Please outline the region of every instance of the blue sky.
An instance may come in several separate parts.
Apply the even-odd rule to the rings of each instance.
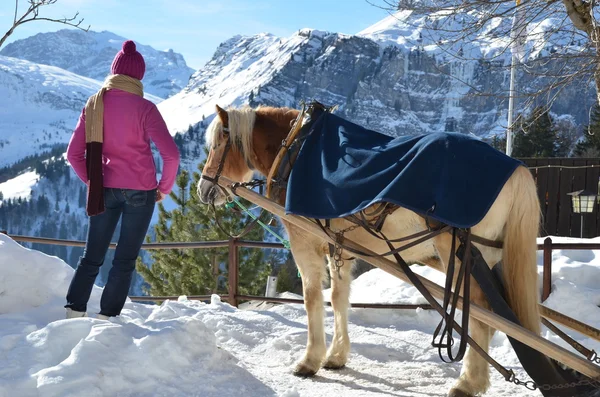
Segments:
[[[56,4],[42,8],[40,16],[55,17],[72,16],[77,11],[85,18],[84,25],[91,25],[91,29],[97,31],[106,30],[161,50],[170,48],[184,55],[188,64],[194,68],[199,68],[208,61],[219,44],[235,34],[249,35],[266,32],[285,37],[304,27],[350,34],[354,34],[389,15],[387,11],[376,6],[385,6],[385,0],[219,0],[59,0]],[[65,27],[60,25],[37,21],[21,25],[8,42],[43,32],[54,31]],[[0,30],[2,34],[9,28],[14,16],[15,0],[0,0]],[[20,0],[21,8],[26,7],[26,0]]]

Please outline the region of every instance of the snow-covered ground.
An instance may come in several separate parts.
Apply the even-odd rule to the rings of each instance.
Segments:
[[[15,199],[21,198],[25,199],[30,197],[32,188],[39,181],[40,177],[35,171],[29,171],[18,175],[18,176],[0,184],[0,191],[2,194],[4,200]],[[1,199],[0,203],[2,203]]]
[[[439,319],[435,313],[423,310],[351,309],[349,326],[352,348],[349,364],[340,371],[321,370],[313,379],[296,378],[290,371],[303,353],[306,341],[306,316],[302,305],[279,305],[266,310],[240,310],[222,302],[215,296],[210,304],[188,300],[184,297],[158,305],[148,305],[128,302],[121,316],[111,321],[96,320],[93,315],[98,311],[100,288],[94,288],[89,311],[91,318],[64,320],[64,297],[73,270],[61,260],[22,247],[6,236],[0,234],[0,396],[253,396],[310,397],[333,396],[443,396],[460,372],[461,364],[443,364],[430,344],[432,332]],[[554,289],[546,305],[600,328],[600,251],[554,251]],[[364,274],[354,281],[351,299],[355,302],[424,303],[415,288],[376,269]],[[525,377],[505,336],[497,333],[492,342],[491,355]],[[492,372],[493,385],[487,396],[535,396],[542,395],[508,383]],[[426,268],[418,268],[417,272],[441,284],[442,274]],[[570,332],[581,343],[600,352],[600,344]],[[328,343],[332,335],[332,312],[328,307],[326,314],[326,330]],[[544,336],[557,343],[564,344],[544,330]]]

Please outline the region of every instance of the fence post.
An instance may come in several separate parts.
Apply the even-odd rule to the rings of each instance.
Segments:
[[[239,265],[238,244],[237,239],[233,238],[229,240],[228,267],[229,298],[228,299],[230,304],[235,307],[238,307],[238,301],[237,297],[238,293],[238,273]]]
[[[544,302],[549,296],[551,292],[552,276],[552,240],[549,236],[544,240],[543,259],[543,281],[542,302]]]
[[[266,291],[265,292],[265,297],[275,297],[277,294],[277,288],[278,276],[269,275],[267,279]]]

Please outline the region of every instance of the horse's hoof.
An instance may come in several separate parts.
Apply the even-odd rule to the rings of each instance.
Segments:
[[[293,373],[295,376],[307,378],[315,375],[317,371],[309,368],[308,366],[302,364],[298,364]]]
[[[324,369],[332,370],[336,370],[341,369],[345,367],[345,364],[338,364],[331,362],[326,362],[323,366]]]
[[[346,363],[347,359],[338,355],[330,355],[325,361],[323,365],[323,368],[333,370],[344,368]]]
[[[447,397],[474,397],[476,396],[467,393],[459,389],[453,389],[448,393]]]

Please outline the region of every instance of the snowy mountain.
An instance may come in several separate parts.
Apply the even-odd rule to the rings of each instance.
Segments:
[[[159,105],[172,129],[180,132],[214,114],[214,104],[222,106],[248,104],[299,107],[300,101],[315,99],[327,104],[339,104],[338,114],[363,126],[392,135],[406,135],[439,131],[458,131],[484,137],[505,132],[508,84],[507,55],[499,50],[509,40],[504,37],[481,37],[464,45],[465,61],[452,58],[439,48],[446,42],[440,35],[434,36],[426,29],[432,22],[431,17],[409,13],[391,16],[354,36],[304,29],[285,39],[266,34],[251,36],[236,36],[221,44],[210,61],[192,76],[186,89]],[[552,110],[556,115],[570,115],[576,123],[588,122],[588,105],[593,104],[595,92],[588,82],[575,81],[566,86],[554,103]],[[528,43],[528,55],[532,62],[555,46],[541,31],[537,36],[532,34]],[[527,72],[519,71],[520,85],[529,89],[547,83],[533,63]],[[449,23],[439,16],[439,23]],[[552,61],[542,67],[553,67]],[[500,21],[498,28],[508,22]]]
[[[101,85],[98,81],[77,75],[56,67],[41,65],[19,59],[0,56],[0,127],[0,167],[11,164],[27,156],[47,151],[56,145],[67,143],[84,104],[89,96],[98,90]]]
[[[42,33],[8,44],[0,51],[0,55],[8,56],[27,60],[46,65],[56,66],[83,76],[102,81],[110,71],[110,66],[116,53],[121,49],[123,42],[127,39],[106,31],[99,32],[64,29],[50,33]],[[146,64],[146,73],[143,80],[145,91],[158,97],[165,98],[178,92],[185,86],[194,70],[187,66],[183,56],[170,50],[166,51],[159,51],[149,46],[136,43],[138,51],[144,56]]]
[[[102,86],[99,81],[78,75],[56,67],[38,64],[15,58],[0,56],[0,168],[14,163],[28,156],[48,151],[57,145],[68,143],[81,111],[89,96],[95,93]],[[156,103],[162,101],[157,96],[145,95],[148,99]]]
[[[510,46],[511,40],[508,35],[512,26],[512,4],[500,4],[494,8],[493,14],[501,15],[503,9],[508,18],[495,18],[479,29],[469,30],[468,26],[477,24],[481,16],[473,12],[463,13],[459,15],[442,12],[426,14],[412,10],[404,10],[396,12],[358,33],[356,35],[374,40],[384,46],[393,45],[406,50],[420,50],[430,55],[459,54],[465,59],[476,59],[499,60],[509,62],[512,52],[505,49]],[[525,28],[526,36],[523,55],[525,61],[547,56],[558,50],[576,52],[581,51],[582,47],[581,37],[575,38],[556,28],[563,23],[559,13],[549,17],[550,8],[536,16],[528,15],[530,22]],[[559,3],[557,12],[562,11],[563,5]]]

